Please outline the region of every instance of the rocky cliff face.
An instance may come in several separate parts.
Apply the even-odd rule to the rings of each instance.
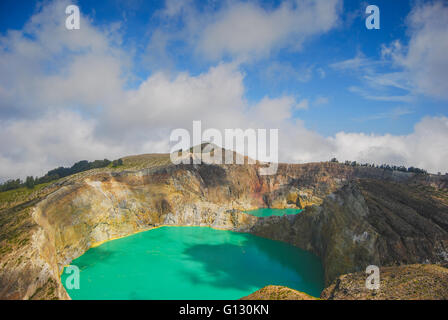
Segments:
[[[257,235],[288,242],[315,253],[322,258],[325,271],[325,277],[327,285],[341,274],[364,270],[369,265],[384,266],[398,264],[423,263],[439,263],[447,260],[448,244],[448,204],[446,191],[437,191],[429,186],[412,187],[407,184],[369,179],[358,179],[347,184],[337,191],[328,195],[320,206],[311,206],[299,215],[260,219],[251,231]]]
[[[267,285],[269,286],[264,287],[249,295],[240,299],[241,300],[317,300],[317,298],[311,296],[305,293],[282,286]]]
[[[248,185],[233,185],[227,179],[227,175],[224,169],[212,166],[195,168],[195,167],[166,167],[159,170],[144,170],[136,172],[106,173],[97,174],[72,181],[67,181],[56,190],[28,206],[23,211],[13,210],[1,214],[5,221],[4,228],[15,232],[4,239],[8,249],[1,257],[2,269],[0,273],[0,296],[4,298],[68,298],[59,280],[59,275],[65,265],[98,243],[149,229],[161,225],[195,225],[244,231],[256,222],[256,217],[242,213],[234,208],[248,208],[261,206],[261,197],[250,197],[251,189],[244,190]],[[18,222],[15,215],[18,211],[23,221]]]
[[[379,288],[375,289],[366,289],[366,273],[362,272],[351,273],[340,276],[329,286],[322,293],[319,299],[326,300],[438,300],[448,300],[448,268],[439,265],[421,264],[385,267],[380,268],[379,273]],[[318,298],[312,297],[304,293],[286,287],[269,285],[245,297],[240,300],[317,300]]]
[[[372,290],[367,289],[365,284],[366,276],[365,272],[360,272],[348,274],[338,277],[334,283],[325,289],[321,295],[321,299],[336,300],[437,300],[448,300],[448,269],[438,265],[423,265],[415,264],[413,265],[408,265],[380,268],[380,288]]]
[[[258,176],[257,165],[169,165],[158,155],[156,166],[128,171],[108,169],[91,171],[62,180],[44,189],[34,199],[3,209],[0,213],[0,267],[0,298],[68,298],[58,276],[65,265],[97,243],[163,225],[201,225],[247,232],[288,242],[313,252],[322,258],[328,283],[341,274],[361,270],[368,264],[408,263],[426,261],[436,262],[446,259],[447,236],[447,193],[442,182],[437,178],[416,176],[412,174],[398,174],[372,168],[351,167],[332,163],[320,163],[300,165],[279,165],[278,173],[273,176]],[[307,207],[303,214],[283,217],[258,218],[245,214],[241,210],[267,207]],[[124,161],[132,163],[132,158]]]

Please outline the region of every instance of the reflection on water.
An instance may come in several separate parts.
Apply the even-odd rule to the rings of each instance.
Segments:
[[[280,209],[264,208],[260,208],[258,209],[246,211],[246,213],[259,217],[275,216],[279,216],[297,214],[299,213],[303,210],[301,209],[292,208]]]

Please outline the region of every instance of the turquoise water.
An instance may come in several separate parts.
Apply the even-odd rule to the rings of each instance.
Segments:
[[[303,210],[301,209],[290,208],[282,209],[261,208],[259,209],[246,211],[246,213],[259,217],[275,216],[279,216],[295,214],[299,213]]]
[[[285,243],[262,238],[249,234],[214,229],[205,227],[163,227],[107,242],[97,247],[89,249],[85,254],[72,261],[72,265],[78,266],[80,270],[80,289],[66,289],[72,299],[238,299],[270,284],[287,286],[318,297],[323,289],[323,271],[320,261],[316,256]],[[63,272],[61,279],[65,287],[67,275]]]

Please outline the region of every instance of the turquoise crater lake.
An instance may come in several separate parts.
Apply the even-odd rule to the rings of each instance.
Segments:
[[[67,289],[66,282],[68,275],[64,271],[60,279],[72,299],[238,299],[270,284],[287,286],[318,297],[323,289],[324,282],[323,271],[320,260],[312,254],[285,243],[262,238],[250,234],[214,229],[206,227],[162,227],[108,242],[90,249],[71,263],[80,269],[80,289]]]
[[[290,208],[282,209],[262,208],[261,208],[253,210],[245,211],[247,213],[258,217],[277,216],[289,215],[301,213],[302,209]]]

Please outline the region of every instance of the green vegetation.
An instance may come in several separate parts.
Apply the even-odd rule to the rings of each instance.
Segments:
[[[123,166],[119,169],[135,170],[159,167],[171,165],[172,164],[170,158],[169,154],[141,154],[143,155],[129,156],[123,158]]]
[[[36,182],[33,176],[29,176],[26,178],[25,185],[26,187],[30,189],[34,188],[34,187],[36,183]]]
[[[20,179],[11,179],[0,185],[0,192],[4,192],[19,189],[25,187],[29,189],[33,189],[36,185],[40,185],[46,183],[71,175],[93,169],[107,167],[111,165],[115,167],[123,165],[122,159],[112,161],[105,159],[103,160],[96,160],[91,162],[84,160],[77,162],[70,168],[63,167],[59,167],[55,169],[48,171],[44,176],[35,178],[29,175],[23,183]]]
[[[39,179],[43,182],[55,180],[64,177],[77,173],[97,168],[103,168],[108,166],[111,164],[111,160],[105,159],[103,160],[96,160],[92,162],[85,160],[80,161],[76,163],[70,168],[60,167],[49,171],[46,175]]]
[[[19,188],[22,186],[22,183],[20,179],[14,179],[16,180],[11,179],[2,184],[0,184],[0,192],[7,191]]]
[[[119,160],[114,160],[112,163],[112,167],[116,168],[116,167],[124,165],[123,164],[123,163],[122,159],[117,159]]]
[[[411,167],[407,168],[404,166],[400,166],[385,164],[378,165],[367,163],[362,164],[355,161],[350,161],[348,160],[344,162],[344,165],[356,167],[356,166],[363,167],[367,167],[378,168],[380,169],[394,171],[409,172],[421,174],[429,174],[426,170],[411,166]],[[337,159],[333,157],[330,161],[330,162],[335,163],[339,163]]]
[[[44,183],[35,186],[31,189],[27,187],[20,187],[16,189],[0,192],[0,209],[7,207],[9,207],[10,204],[19,203],[33,199],[33,194],[37,193],[45,187],[51,183]]]

